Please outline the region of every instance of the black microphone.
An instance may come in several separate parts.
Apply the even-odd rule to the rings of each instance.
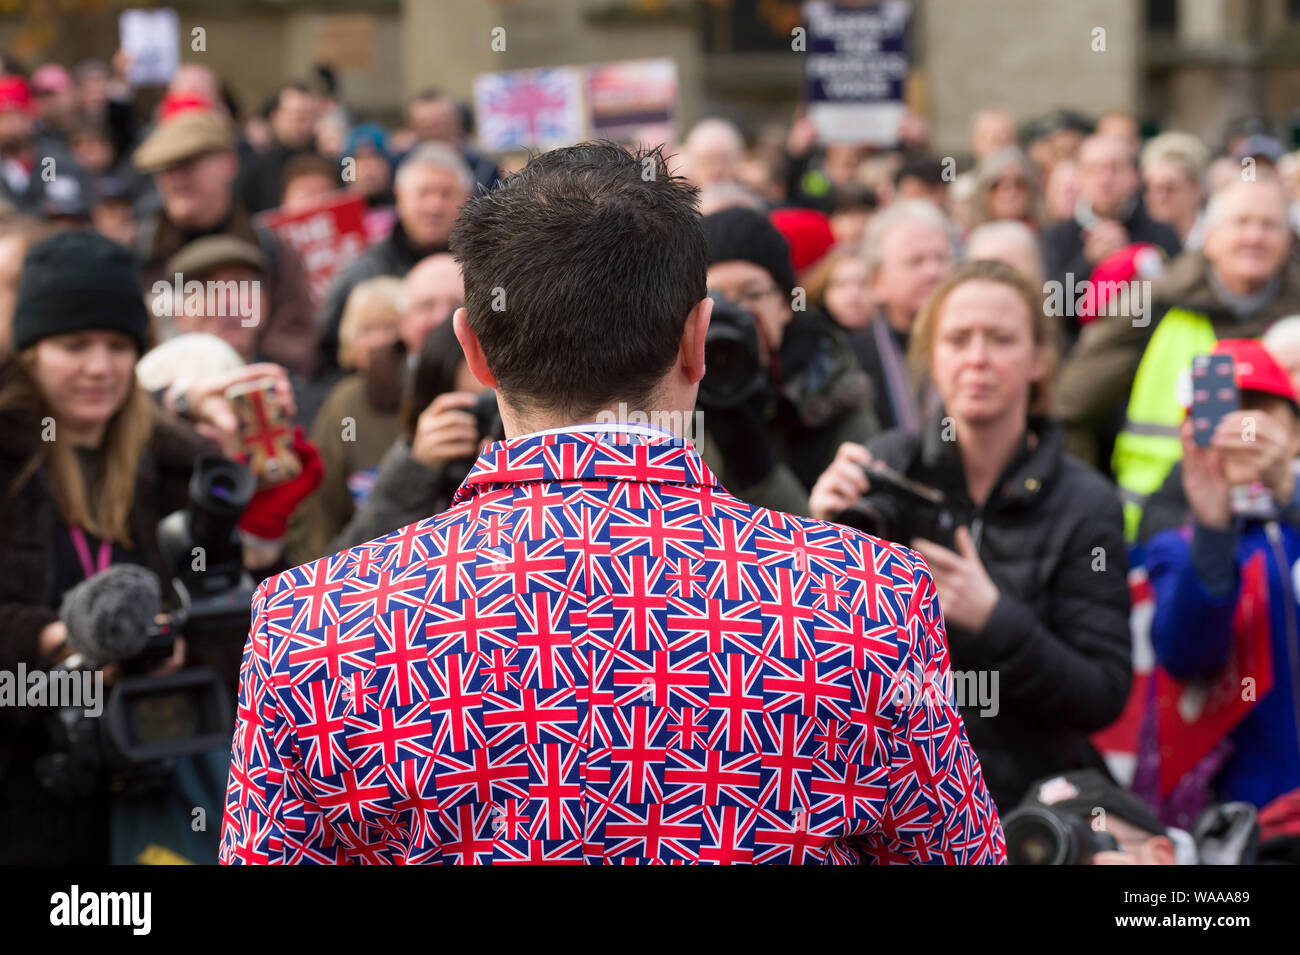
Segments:
[[[132,564],[115,564],[70,588],[63,597],[60,614],[67,631],[67,644],[72,651],[82,655],[85,665],[94,669],[132,658],[142,650],[155,626],[155,617],[160,609],[160,584],[156,575],[147,568]]]

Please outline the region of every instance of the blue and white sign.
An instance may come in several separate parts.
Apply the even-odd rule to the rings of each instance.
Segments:
[[[848,6],[823,0],[809,0],[803,8],[807,39],[805,94],[809,115],[823,143],[846,143],[891,146],[896,144],[899,124],[905,114],[904,85],[910,65],[907,43],[912,10],[910,4],[901,0]]]

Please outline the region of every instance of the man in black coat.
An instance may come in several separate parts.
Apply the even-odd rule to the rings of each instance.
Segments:
[[[1171,260],[1181,249],[1178,237],[1170,227],[1151,218],[1141,202],[1139,172],[1130,143],[1115,136],[1095,135],[1085,140],[1078,153],[1081,193],[1073,217],[1054,226],[1042,236],[1045,271],[1049,280],[1059,282],[1067,290],[1088,280],[1098,263],[1125,246],[1134,243],[1151,243],[1160,247]],[[1078,317],[1070,314],[1065,317],[1065,331],[1072,343],[1078,333]]]
[[[283,190],[283,176],[286,163],[295,156],[315,151],[316,96],[304,83],[292,82],[283,86],[276,95],[275,104],[268,117],[273,140],[268,149],[255,155],[241,170],[237,189],[247,209],[253,214],[280,206]]]

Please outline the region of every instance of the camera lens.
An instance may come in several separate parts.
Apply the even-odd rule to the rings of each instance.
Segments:
[[[713,315],[706,333],[705,352],[706,373],[699,387],[699,402],[707,407],[726,408],[736,406],[761,387],[766,373],[760,362],[756,322],[751,314],[717,293],[709,293],[714,302]]]
[[[1009,864],[1022,865],[1061,865],[1068,864],[1072,846],[1071,834],[1064,823],[1052,813],[1035,807],[1026,807],[1012,812],[1004,818],[1003,825]]]
[[[755,368],[752,356],[743,342],[734,338],[718,337],[710,341],[706,350],[706,366],[711,377],[710,389],[717,403],[729,403],[737,400],[744,395],[754,376]]]

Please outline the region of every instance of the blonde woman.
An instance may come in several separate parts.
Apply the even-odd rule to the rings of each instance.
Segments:
[[[360,282],[349,294],[341,319],[338,359],[341,368],[352,371],[332,387],[312,422],[311,441],[321,450],[326,476],[320,488],[304,502],[290,529],[288,549],[291,561],[299,564],[326,554],[329,543],[348,523],[372,489],[381,459],[400,432],[398,413],[405,374],[405,353],[399,334],[403,280],[385,275]]]
[[[994,800],[1004,813],[1019,803],[1031,781],[1062,771],[1104,767],[1087,734],[1113,722],[1125,704],[1131,679],[1125,549],[1120,504],[1102,476],[1064,451],[1061,429],[1045,416],[1057,353],[1056,321],[1043,313],[1040,290],[1014,268],[1001,262],[975,261],[961,265],[936,290],[915,324],[909,354],[916,375],[933,380],[943,406],[918,434],[887,431],[863,446],[846,443],[812,490],[812,516],[855,523],[921,552],[935,577],[955,672],[971,673],[979,696],[965,698],[962,715]],[[943,493],[943,512],[919,498],[901,497],[863,470],[880,464]]]

